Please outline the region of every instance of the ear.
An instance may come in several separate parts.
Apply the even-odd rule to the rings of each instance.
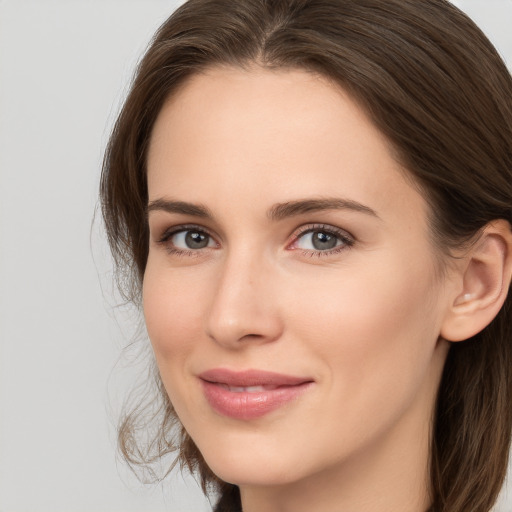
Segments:
[[[497,220],[486,225],[476,242],[462,258],[457,273],[455,290],[449,302],[448,310],[443,322],[440,335],[447,341],[460,341],[468,339],[483,330],[496,316],[503,305],[508,293],[512,276],[512,231],[509,223],[504,220]]]

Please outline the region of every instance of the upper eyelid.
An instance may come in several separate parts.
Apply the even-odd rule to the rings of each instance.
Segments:
[[[205,234],[216,240],[218,239],[206,228],[202,226],[194,224],[181,224],[164,229],[158,236],[157,239],[159,241],[165,241],[174,235],[183,231],[191,231],[195,230]]]
[[[319,231],[325,231],[346,238],[348,238],[355,241],[355,237],[348,231],[342,228],[337,227],[329,224],[319,223],[314,223],[310,224],[306,224],[298,228],[293,232],[296,237],[310,232]]]

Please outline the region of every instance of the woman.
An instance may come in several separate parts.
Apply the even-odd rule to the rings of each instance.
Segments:
[[[511,430],[511,308],[508,293],[512,272],[512,79],[490,42],[466,16],[443,0],[189,0],[159,30],[140,65],[107,149],[101,189],[103,210],[111,247],[126,285],[126,270],[130,270],[131,299],[142,302],[148,334],[155,354],[162,407],[152,444],[142,450],[134,437],[143,419],[129,413],[120,428],[120,446],[130,463],[147,464],[176,449],[181,463],[199,474],[205,490],[221,493],[216,510],[273,511],[490,511],[506,473]]]

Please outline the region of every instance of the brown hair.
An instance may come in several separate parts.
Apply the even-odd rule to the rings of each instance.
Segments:
[[[512,78],[492,44],[468,17],[444,0],[189,0],[161,26],[140,64],[127,99],[117,121],[106,152],[101,185],[102,208],[110,246],[122,278],[120,283],[128,297],[138,304],[148,251],[146,157],[153,124],[165,100],[189,77],[210,66],[220,64],[243,67],[256,63],[266,68],[300,68],[326,76],[352,95],[390,142],[400,163],[409,171],[430,204],[433,240],[445,253],[475,236],[487,223],[497,218],[512,222]],[[470,340],[452,345],[441,382],[434,419],[430,461],[432,512],[488,512],[495,502],[506,473],[512,425],[512,313],[510,294],[502,310],[490,325]],[[126,459],[133,464],[147,464],[178,448],[180,462],[200,474],[204,487],[222,485],[208,469],[196,447],[182,428],[175,439],[173,425],[180,425],[157,375],[162,408],[150,417],[158,423],[153,437],[145,448],[137,444],[139,425],[147,425],[144,408],[126,415],[120,427],[119,442]],[[226,501],[237,500],[236,487],[225,484],[222,490]]]

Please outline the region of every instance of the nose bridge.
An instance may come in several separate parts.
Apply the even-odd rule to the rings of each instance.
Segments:
[[[218,343],[231,347],[240,347],[241,341],[266,342],[272,341],[278,338],[281,331],[281,326],[277,306],[274,302],[272,290],[272,266],[264,260],[261,252],[252,250],[248,245],[232,249],[227,253],[220,267],[214,292],[212,297],[210,310],[206,320],[206,330],[208,335]]]

